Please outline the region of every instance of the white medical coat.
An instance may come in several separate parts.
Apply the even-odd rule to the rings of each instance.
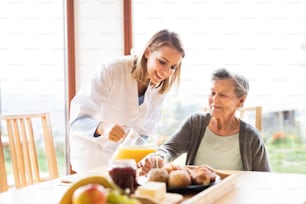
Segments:
[[[133,127],[139,134],[147,135],[147,132],[152,132],[155,126],[160,119],[163,100],[165,95],[158,93],[159,89],[149,86],[145,93],[144,101],[140,106],[138,103],[138,94],[137,81],[132,77],[131,72],[134,57],[130,56],[124,56],[109,62],[102,65],[94,75],[91,83],[81,89],[72,100],[70,111],[70,124],[75,120],[82,116],[87,115],[91,116],[96,122],[96,126],[101,121],[105,121]],[[118,146],[118,144],[107,140],[105,136],[93,137],[96,127],[82,131],[74,129],[71,125],[69,134],[70,146],[70,157],[73,170],[78,172],[82,172],[108,164],[110,159]]]

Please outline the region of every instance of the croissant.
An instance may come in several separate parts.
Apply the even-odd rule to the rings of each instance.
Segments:
[[[170,172],[168,182],[168,186],[172,188],[185,187],[191,185],[191,178],[187,170],[174,170]]]
[[[148,180],[151,181],[165,182],[166,184],[168,181],[169,175],[168,171],[164,168],[153,168],[153,170],[152,168],[148,174]]]
[[[168,172],[169,173],[170,173],[175,170],[182,170],[186,168],[184,167],[182,167],[182,166],[171,163],[169,163],[164,166],[164,167]]]
[[[206,185],[210,184],[210,183],[215,181],[216,177],[216,174],[212,168],[205,166],[198,166],[194,167],[187,167],[188,170],[191,177],[192,184],[201,185]]]

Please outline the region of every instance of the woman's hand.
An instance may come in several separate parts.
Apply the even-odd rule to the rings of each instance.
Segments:
[[[126,135],[124,127],[121,126],[117,124],[109,123],[105,122],[101,122],[98,126],[96,133],[100,135],[104,135],[107,139],[114,142],[118,142],[122,140]]]
[[[155,153],[152,153],[147,156],[141,161],[137,164],[137,165],[140,170],[139,174],[142,175],[146,175],[151,169],[156,168],[160,168],[164,166],[164,165],[167,161],[164,159],[159,155]]]

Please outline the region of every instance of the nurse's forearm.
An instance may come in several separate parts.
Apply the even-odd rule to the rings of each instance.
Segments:
[[[95,136],[98,136],[103,135],[103,134],[105,130],[105,126],[103,121],[101,121],[98,125],[95,132]]]
[[[96,130],[100,122],[89,116],[85,115],[85,116],[80,117],[75,120],[71,123],[70,128],[74,130],[75,131],[80,131],[86,135],[90,137],[93,137],[100,136],[95,134],[96,132]]]

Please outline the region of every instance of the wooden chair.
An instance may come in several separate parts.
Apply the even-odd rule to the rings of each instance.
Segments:
[[[56,178],[59,176],[55,149],[51,127],[49,113],[43,112],[45,113],[39,113],[16,115],[0,115],[0,125],[1,130],[0,141],[1,144],[0,149],[0,192],[7,191],[12,186],[18,188],[47,180]],[[14,178],[14,186],[8,183],[4,150],[4,148],[9,148],[9,155],[11,159]],[[41,161],[47,161],[47,175],[43,175],[41,169],[42,163],[37,161],[42,154]],[[3,142],[3,138],[7,138],[7,142]],[[42,151],[38,148],[42,146]],[[39,144],[44,144],[43,146]]]
[[[241,118],[247,118],[247,119],[248,123],[249,121],[249,117],[248,119],[247,116],[248,115],[250,111],[251,112],[255,113],[253,117],[255,119],[255,123],[252,124],[261,132],[262,130],[262,107],[260,106],[257,106],[253,107],[248,107],[242,108],[238,111],[241,113],[239,113]]]

